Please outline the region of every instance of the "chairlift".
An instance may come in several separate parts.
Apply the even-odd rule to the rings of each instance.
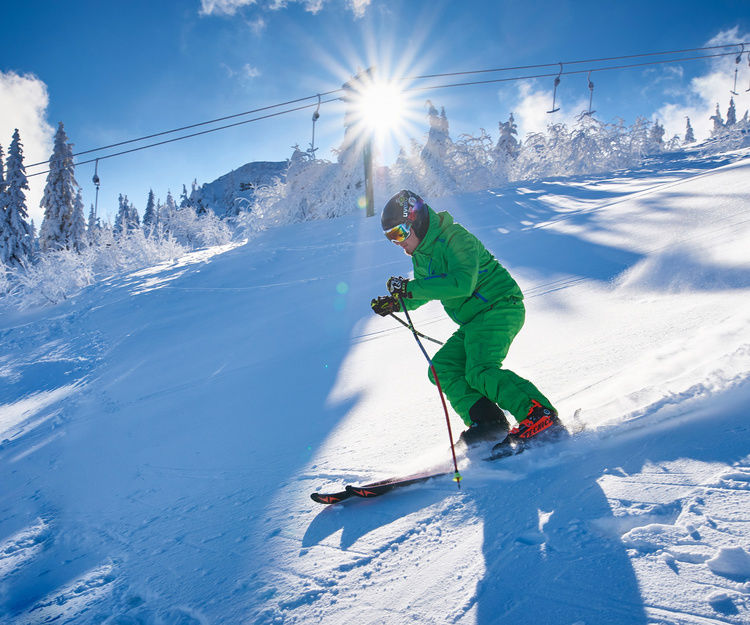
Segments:
[[[312,138],[310,152],[314,157],[315,147],[314,148],[315,132],[315,125],[320,116],[319,111],[321,103],[321,94],[317,94],[318,100],[316,109],[312,115]]]
[[[748,65],[750,68],[750,52],[748,52]],[[750,92],[750,84],[749,82],[749,86],[746,92]]]
[[[96,189],[95,198],[95,202],[94,215],[97,216],[98,214],[98,196],[100,185],[100,179],[98,175],[98,165],[99,159],[96,159],[95,164],[95,171],[93,176],[92,181],[95,185]]]
[[[550,114],[554,113],[560,110],[560,107],[555,108],[556,98],[556,92],[559,85],[561,81],[560,77],[563,71],[563,64],[559,63],[560,67],[560,71],[558,75],[554,81],[553,98],[552,109],[546,112]]]
[[[593,93],[594,89],[594,83],[590,80],[591,71],[589,71],[587,76],[588,88],[590,92],[590,97],[588,111],[584,111],[584,115],[589,116],[593,115],[596,111],[592,110]]]
[[[744,53],[744,44],[740,44],[741,46],[741,50],[737,57],[735,61],[734,80],[734,85],[732,90],[729,92],[734,95],[740,95],[736,91],[738,71],[739,64],[741,61],[742,54]]]

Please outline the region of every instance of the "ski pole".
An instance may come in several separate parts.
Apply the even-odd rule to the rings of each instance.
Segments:
[[[405,314],[408,322],[408,326],[412,333],[420,349],[427,360],[437,386],[443,407],[445,415],[451,450],[454,469],[454,478],[460,491],[460,484],[462,477],[458,469],[451,426],[446,402],[438,377],[436,370],[419,337],[419,334],[414,327],[404,301],[403,296],[399,294],[399,298],[401,307]]]
[[[444,343],[438,340],[428,336],[422,333],[417,331],[411,324],[404,321],[393,313],[389,313],[390,316],[409,329],[418,336],[437,344],[442,346]]]

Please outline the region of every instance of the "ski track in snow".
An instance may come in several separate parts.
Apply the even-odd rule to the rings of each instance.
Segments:
[[[588,429],[570,440],[495,463],[464,461],[461,490],[446,476],[372,500],[356,500],[326,508],[310,502],[309,492],[337,484],[406,473],[446,460],[445,423],[434,417],[435,391],[424,379],[425,364],[405,329],[369,316],[369,298],[381,292],[387,275],[406,272],[406,259],[369,229],[357,244],[358,217],[271,230],[244,247],[231,246],[98,284],[54,308],[5,315],[0,340],[0,623],[74,623],[204,625],[211,623],[370,623],[695,625],[750,622],[750,438],[746,415],[750,398],[748,158],[665,157],[648,169],[612,176],[530,183],[433,202],[473,229],[519,278],[527,295],[528,319],[508,358],[514,369],[544,383],[570,426],[576,411]],[[444,340],[455,326],[431,304],[414,315],[418,329]],[[415,418],[404,415],[393,395],[406,381]]]

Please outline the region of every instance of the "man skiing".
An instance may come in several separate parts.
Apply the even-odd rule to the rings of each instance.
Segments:
[[[381,223],[386,237],[401,247],[413,260],[414,278],[391,277],[387,282],[388,295],[371,300],[373,311],[382,316],[400,311],[402,301],[408,310],[413,310],[431,300],[440,300],[446,312],[459,327],[432,359],[440,384],[454,409],[469,428],[460,436],[468,445],[483,440],[504,438],[510,428],[502,408],[514,416],[519,425],[509,432],[512,438],[527,439],[559,422],[557,412],[547,398],[530,382],[501,366],[513,340],[523,325],[525,318],[522,292],[507,270],[491,255],[477,238],[454,221],[448,212],[437,213],[412,191],[402,190],[391,198],[382,210]],[[428,375],[434,385],[435,380],[431,369]]]

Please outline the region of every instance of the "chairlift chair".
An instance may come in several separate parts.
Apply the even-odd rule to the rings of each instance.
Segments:
[[[736,90],[737,84],[738,68],[741,61],[742,54],[744,53],[744,44],[740,44],[741,46],[741,50],[737,57],[735,61],[734,80],[734,84],[732,90],[729,92],[734,95],[739,95]],[[750,53],[749,56],[750,58]]]
[[[552,109],[546,112],[550,114],[554,113],[560,110],[560,107],[555,107],[556,101],[556,94],[557,88],[561,81],[560,77],[563,71],[563,64],[559,63],[560,67],[560,71],[558,75],[554,81],[553,98]]]
[[[96,189],[95,196],[95,200],[94,215],[97,216],[98,214],[98,196],[100,185],[100,179],[98,175],[98,165],[99,159],[96,159],[95,164],[95,171],[91,181],[95,184]]]
[[[588,88],[590,92],[590,97],[588,111],[584,111],[584,115],[589,116],[593,115],[596,111],[592,110],[593,95],[594,87],[594,83],[590,80],[591,71],[589,71],[587,76]]]
[[[318,93],[318,101],[316,109],[312,115],[312,138],[310,146],[310,152],[314,157],[315,149],[314,143],[315,137],[315,125],[320,116],[319,111],[321,103],[321,97]]]

